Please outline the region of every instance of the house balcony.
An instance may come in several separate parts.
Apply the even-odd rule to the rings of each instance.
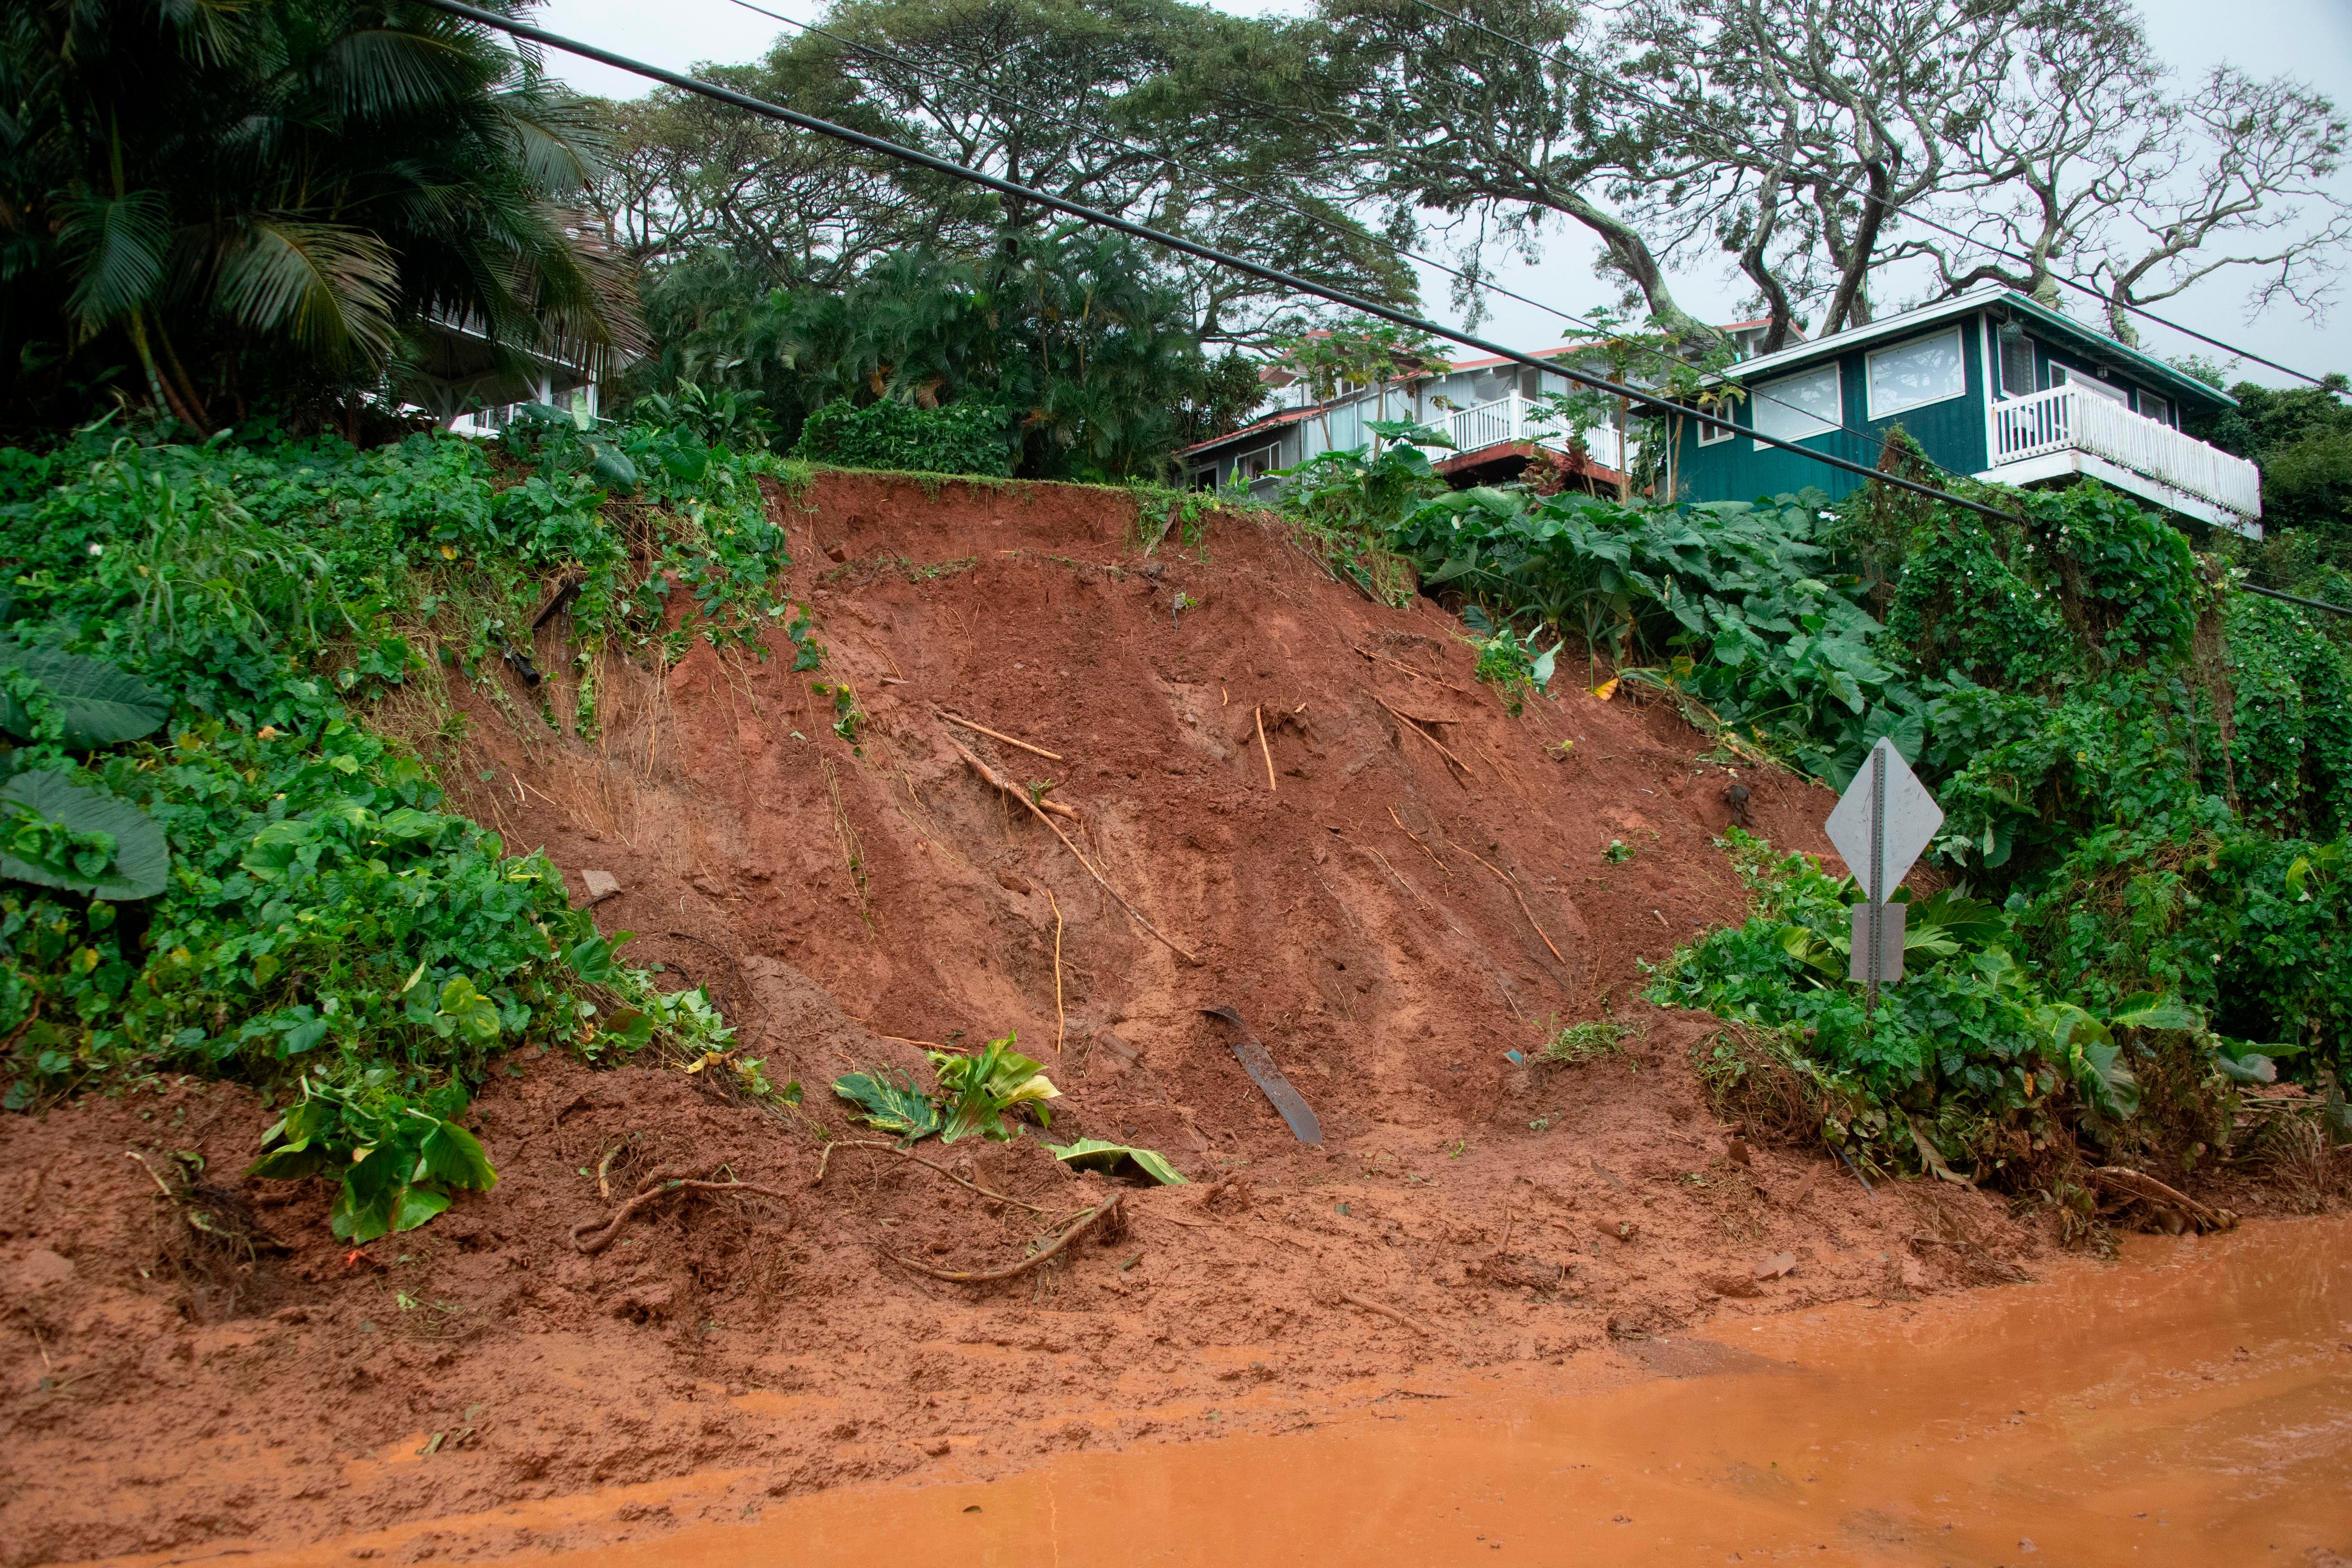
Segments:
[[[1989,449],[1992,465],[1977,479],[2021,486],[2076,474],[2096,477],[2116,488],[2186,516],[2256,538],[2261,536],[2260,474],[2256,466],[2147,417],[2079,385],[2067,384],[1990,405]]]
[[[1573,449],[1572,433],[1564,426],[1546,416],[1549,406],[1515,392],[1500,399],[1444,413],[1442,420],[1430,420],[1451,437],[1456,450],[1438,463],[1445,471],[1472,467],[1508,454],[1513,447],[1538,446],[1566,455]],[[1586,432],[1583,440],[1588,468],[1622,470],[1622,433],[1605,425]]]

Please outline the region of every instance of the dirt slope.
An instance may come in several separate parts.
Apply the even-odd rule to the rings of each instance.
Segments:
[[[1059,1447],[1290,1423],[1391,1388],[1407,1372],[1626,1355],[1693,1318],[2004,1279],[2042,1244],[1973,1193],[1864,1190],[1815,1156],[1763,1149],[1736,1166],[1687,1064],[1704,1025],[1634,1001],[1639,963],[1742,912],[1738,879],[1709,839],[1727,822],[1724,773],[1671,711],[1575,694],[1512,717],[1475,679],[1457,625],[1428,606],[1389,611],[1333,583],[1265,521],[1220,516],[1199,548],[1139,552],[1132,505],[1113,492],[1041,486],[945,487],[837,474],[779,507],[828,659],[815,676],[699,647],[660,678],[606,660],[601,738],[557,733],[535,715],[572,711],[571,689],[467,694],[471,731],[445,773],[465,808],[567,868],[617,878],[598,921],[721,1000],[770,1079],[807,1084],[809,1112],[843,1131],[825,1084],[850,1067],[919,1064],[916,1042],[1018,1034],[1062,1089],[1053,1128],[1161,1148],[1195,1184],[1129,1194],[1126,1237],[992,1286],[932,1281],[884,1255],[971,1269],[1019,1258],[1044,1219],[869,1150],[839,1151],[822,1187],[811,1125],[725,1093],[723,1076],[520,1059],[477,1102],[501,1184],[417,1232],[351,1254],[326,1237],[322,1193],[237,1183],[265,1121],[243,1091],[174,1085],[9,1121],[0,1151],[0,1327],[10,1463],[0,1475],[0,1563],[25,1563],[248,1539],[281,1542],[705,1468],[740,1472],[716,1509],[856,1478],[990,1471]],[[248,1202],[289,1250],[245,1262],[203,1252],[130,1150],[201,1152],[216,1205]],[[1103,1195],[1024,1141],[930,1154],[996,1192],[1067,1215]],[[600,1254],[575,1252],[572,1227],[604,1217],[596,1166],[622,1196],[664,1164],[771,1186],[786,1199],[688,1194],[656,1202]],[[1302,1147],[1239,1067],[1213,1005],[1236,1007],[1321,1118],[1323,1145]],[[1780,845],[1820,850],[1821,791],[1743,770],[1754,826]],[[1642,1032],[1591,1063],[1531,1071],[1505,1058],[1607,1007]],[[1061,825],[1158,941],[1026,810],[981,781],[951,742],[1078,814]],[[863,719],[851,743],[811,681],[848,682]],[[476,1531],[411,1542],[408,1556],[515,1546]],[[939,708],[1061,754],[1053,762],[940,721]],[[572,1544],[661,1522],[583,1515]],[[1756,1283],[1755,1265],[1786,1251],[1794,1271]]]

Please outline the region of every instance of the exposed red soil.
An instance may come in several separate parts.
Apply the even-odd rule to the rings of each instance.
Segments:
[[[1816,1154],[1761,1148],[1736,1165],[1688,1060],[1707,1023],[1638,1002],[1639,964],[1743,913],[1741,887],[1718,848],[1727,775],[1671,710],[1578,692],[1506,713],[1446,616],[1376,606],[1330,579],[1262,519],[1217,516],[1201,550],[1139,550],[1131,502],[1111,491],[830,475],[781,508],[829,658],[815,677],[699,647],[660,679],[607,660],[602,740],[556,733],[532,716],[543,693],[463,694],[472,733],[444,773],[463,806],[566,868],[618,878],[598,922],[719,998],[770,1079],[807,1084],[807,1114],[845,1131],[826,1084],[851,1067],[921,1065],[915,1041],[981,1040],[1013,1028],[1062,1089],[1052,1128],[1160,1148],[1196,1184],[1127,1194],[1128,1233],[1004,1283],[967,1287],[913,1275],[886,1253],[969,1269],[1020,1258],[1040,1220],[870,1150],[838,1152],[821,1188],[811,1122],[731,1096],[709,1074],[524,1056],[482,1091],[475,1115],[502,1179],[421,1230],[352,1253],[329,1237],[318,1189],[238,1182],[267,1120],[246,1090],[191,1085],[89,1099],[6,1127],[0,1147],[0,1300],[9,1462],[0,1476],[0,1563],[13,1565],[238,1540],[286,1542],[694,1470],[740,1470],[720,1508],[864,1477],[987,1473],[1059,1447],[1196,1432],[1238,1386],[1281,1385],[1239,1423],[1297,1422],[1433,1370],[1610,1355],[1701,1318],[2009,1279],[2046,1243],[1982,1194],[1896,1186],[1874,1196]],[[289,1251],[189,1271],[182,1221],[130,1152],[200,1152],[221,1204],[245,1199]],[[1034,1136],[926,1152],[1000,1192],[1071,1214],[1111,1189],[1053,1163]],[[667,1163],[780,1189],[786,1200],[692,1193],[658,1201],[599,1255],[574,1252],[571,1228],[606,1215],[594,1168],[613,1150],[617,1190]],[[975,777],[950,736],[1024,784],[1051,777],[1089,859],[1192,963],[1143,931],[1027,812]],[[1322,1120],[1323,1146],[1300,1146],[1236,1062],[1216,1005],[1237,1007]],[[1753,826],[1779,845],[1822,852],[1821,790],[1743,768]],[[1528,1069],[1505,1058],[1605,1008],[1640,1032],[1589,1064]],[[853,748],[810,682],[848,681],[866,719]],[[1063,754],[1053,763],[934,719],[936,705]],[[415,1545],[410,1556],[516,1546],[468,1536]],[[1794,1269],[1758,1282],[1755,1265],[1784,1252]]]

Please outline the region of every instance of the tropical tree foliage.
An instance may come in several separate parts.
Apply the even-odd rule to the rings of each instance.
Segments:
[[[755,398],[788,444],[814,411],[836,400],[860,405],[887,399],[926,409],[972,399],[1005,410],[1009,470],[1024,477],[1158,478],[1193,411],[1236,405],[1229,371],[1203,359],[1182,296],[1156,274],[1134,244],[1067,225],[1028,236],[1008,232],[970,258],[918,248],[885,256],[841,289],[757,290],[749,271],[714,252],[687,261],[655,281],[647,299],[661,358],[645,367],[649,384],[735,388]]]
[[[240,5],[148,0],[24,0],[0,22],[0,275],[7,280],[0,329],[0,408],[13,424],[79,416],[114,394],[146,403],[206,432],[270,398],[333,397],[385,384],[432,321],[462,321],[497,344],[585,357],[632,341],[628,277],[604,255],[597,225],[578,204],[600,167],[590,114],[485,29],[399,0],[260,0]]]

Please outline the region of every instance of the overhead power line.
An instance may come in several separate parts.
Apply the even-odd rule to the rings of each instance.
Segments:
[[[1272,193],[1228,180],[1164,151],[1136,143],[1076,120],[1039,110],[1002,90],[895,51],[853,39],[816,25],[799,21],[747,0],[729,0],[732,5],[877,59],[898,65],[931,82],[960,87],[1100,142],[1163,163],[1246,200],[1263,202],[1339,233],[1545,312],[1570,324],[1606,336],[1611,330],[1576,314],[1472,276],[1460,268]],[[1886,445],[1885,437],[1840,422],[1832,426],[1883,452]],[[1819,416],[1759,389],[1747,389],[1751,402],[1766,402],[1813,418]],[[1668,368],[1683,363],[1660,346],[1638,345],[1641,351]]]
[[[1429,0],[1412,0],[1423,8],[1554,63],[1621,97],[1671,116],[1688,113],[1570,58],[1556,50],[1537,45]],[[2053,271],[2049,275],[2057,282],[2106,304],[2113,305],[2199,342],[2316,386],[2326,386],[2326,381],[2185,326],[2134,303],[2114,300],[2095,289]],[[1905,219],[1949,237],[2003,259],[2033,267],[2033,258],[2002,247],[1926,216],[1907,211],[1899,215]],[[1706,128],[1727,140],[1744,142],[1749,151],[1768,159],[1774,156],[1751,141],[1711,121],[1701,121]],[[1861,185],[1823,176],[1821,183],[1865,201],[1879,200]]]
[[[1684,406],[1643,391],[1536,357],[1313,280],[883,138],[560,35],[455,0],[418,0],[419,4],[529,42],[551,47],[1010,196],[1332,303],[1541,372],[1549,372],[1635,404],[1788,451],[1828,467],[1960,508],[1996,521],[2014,521],[2013,514],[1978,500],[1739,426],[1727,418]],[[2275,598],[2294,598],[2270,590],[2253,590]]]

